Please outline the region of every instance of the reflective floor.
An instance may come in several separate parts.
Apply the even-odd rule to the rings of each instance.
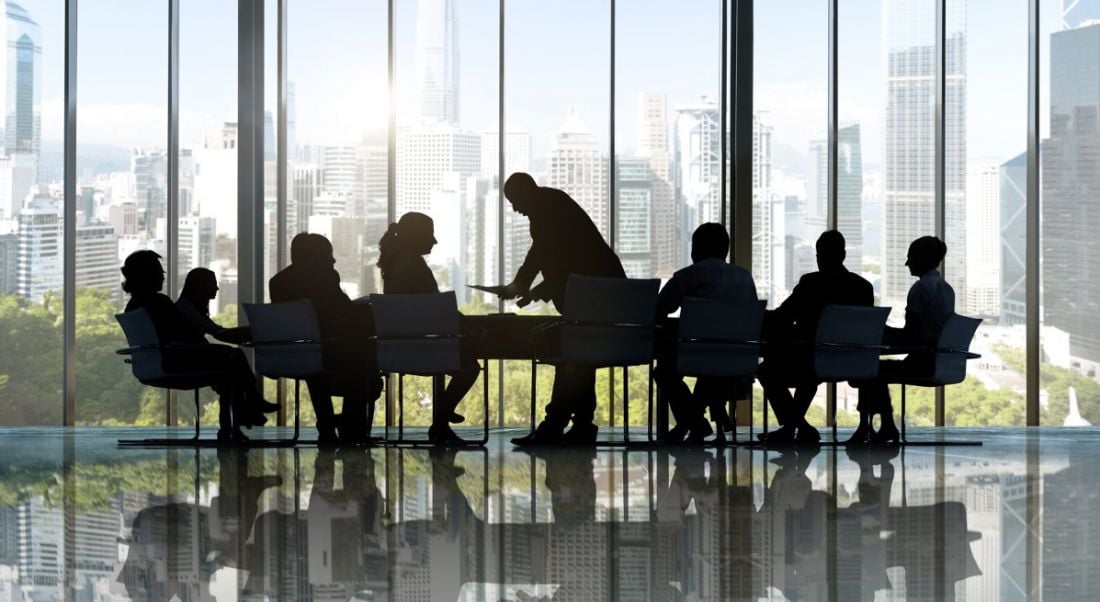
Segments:
[[[134,430],[0,430],[0,599],[7,600],[475,600],[1095,600],[1100,584],[1100,432],[1073,430],[949,430],[949,436],[982,439],[985,446],[871,451],[797,450],[548,451],[532,455],[514,450],[500,432],[483,451],[439,452],[416,449],[119,450],[114,440]]]

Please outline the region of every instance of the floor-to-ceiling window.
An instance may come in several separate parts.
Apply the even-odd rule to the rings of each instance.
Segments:
[[[1,59],[4,66],[3,94],[4,128],[0,158],[0,336],[5,342],[0,348],[0,425],[60,424],[62,416],[61,400],[62,316],[62,161],[61,157],[64,44],[62,3],[43,0],[23,0],[5,4],[3,29],[9,37]],[[87,230],[88,238],[103,239],[105,248],[115,244],[107,231]],[[92,213],[95,202],[91,192],[86,199],[82,196],[85,214]],[[117,288],[117,271],[111,271],[111,289]],[[106,248],[113,260],[114,250]]]

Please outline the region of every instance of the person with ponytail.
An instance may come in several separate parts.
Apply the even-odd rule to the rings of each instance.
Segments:
[[[391,224],[379,242],[379,258],[377,264],[381,271],[384,294],[434,294],[439,292],[438,285],[433,274],[424,257],[429,254],[437,242],[434,236],[434,222],[429,216],[415,211],[403,214],[398,222]],[[454,443],[463,441],[451,429],[449,422],[460,423],[465,419],[454,410],[476,381],[479,373],[476,359],[464,353],[462,370],[449,374],[450,381],[439,396],[434,400],[432,425],[429,430],[429,439],[436,443]]]

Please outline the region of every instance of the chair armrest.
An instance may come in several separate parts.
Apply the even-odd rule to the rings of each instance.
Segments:
[[[253,348],[271,346],[281,346],[299,344],[321,344],[328,341],[332,341],[334,339],[288,339],[284,340],[256,341],[241,342],[238,346]]]
[[[366,339],[376,341],[412,341],[435,340],[461,340],[474,338],[461,334],[425,334],[421,335],[392,335],[388,336],[378,335],[371,335]]]
[[[716,344],[734,346],[754,346],[761,345],[763,341],[755,340],[728,339],[697,337],[680,337],[675,340],[681,343]]]
[[[976,359],[983,357],[980,354],[974,353],[967,350],[948,348],[937,348],[933,351],[937,353],[947,353],[961,355],[967,360]]]
[[[864,344],[864,345],[840,343],[819,343],[815,342],[813,347],[820,348],[843,350],[871,350],[886,351],[891,349],[890,347],[880,344]]]
[[[192,344],[184,343],[172,343],[168,344],[152,344],[131,346],[122,349],[116,350],[116,354],[125,356],[132,355],[136,352],[144,350],[179,351],[199,351],[210,348],[210,345],[205,343],[196,343]]]

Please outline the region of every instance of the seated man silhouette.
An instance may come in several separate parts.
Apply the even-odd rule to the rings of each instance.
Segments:
[[[760,373],[760,381],[781,427],[773,432],[759,435],[760,441],[776,443],[802,442],[813,443],[820,441],[820,433],[804,419],[820,383],[814,372],[812,347],[822,309],[828,304],[871,306],[874,302],[873,286],[866,280],[843,266],[846,257],[845,240],[840,232],[831,230],[821,234],[816,243],[818,271],[803,275],[791,294],[781,305],[766,315],[764,339],[770,343]],[[796,386],[794,397],[789,390],[790,386]]]
[[[704,223],[693,232],[691,255],[693,264],[676,272],[660,291],[657,302],[658,318],[664,318],[678,310],[686,297],[748,301],[758,300],[752,275],[744,268],[726,262],[731,241],[723,225],[717,223]],[[707,386],[710,379],[699,379],[694,395],[676,370],[675,343],[661,344],[658,365],[654,375],[662,394],[668,401],[677,423],[666,436],[666,441],[682,442],[686,434],[688,441],[698,443],[713,432],[704,415],[704,404],[699,395],[703,389],[722,390],[730,387]],[[712,408],[712,419],[718,420],[721,403]]]
[[[279,406],[264,400],[251,367],[243,353],[238,348],[208,343],[202,330],[194,326],[169,298],[161,292],[166,277],[158,253],[150,250],[138,250],[127,257],[121,270],[124,277],[123,290],[131,296],[124,311],[144,309],[152,322],[162,345],[179,344],[202,346],[193,351],[166,350],[163,357],[165,369],[170,372],[202,372],[229,369],[233,383],[214,387],[219,396],[219,429],[217,437],[221,441],[248,441],[240,427],[262,426],[266,421],[265,413],[276,411]]]
[[[429,216],[416,212],[404,213],[397,223],[391,224],[379,242],[379,254],[378,263],[383,281],[383,293],[388,294],[428,294],[439,293],[438,285],[434,275],[424,258],[437,243],[434,234],[434,222]],[[461,370],[448,374],[451,380],[445,387],[433,386],[433,418],[428,433],[429,441],[439,444],[464,442],[451,428],[449,422],[461,422],[465,419],[454,410],[476,382],[480,371],[476,359],[468,352],[463,354]]]
[[[268,284],[272,303],[309,299],[314,305],[322,338],[327,340],[322,346],[326,376],[306,380],[315,412],[320,442],[336,443],[338,428],[340,441],[355,443],[368,440],[373,413],[373,406],[383,387],[369,337],[373,329],[373,321],[369,306],[354,303],[339,286],[340,276],[334,268],[335,261],[331,243],[319,234],[301,233],[294,237],[291,246],[291,265],[273,276]],[[342,414],[337,418],[334,413],[331,396],[342,396],[344,401]]]
[[[585,211],[566,193],[560,190],[538,186],[529,174],[518,172],[511,175],[505,183],[504,193],[515,211],[528,217],[532,244],[514,279],[500,295],[505,299],[519,298],[518,304],[521,308],[534,300],[551,301],[559,312],[564,312],[566,285],[571,274],[601,277],[625,278],[625,272],[620,261]],[[512,440],[518,445],[555,443],[563,441],[574,443],[594,443],[598,429],[593,423],[596,404],[595,390],[596,372],[592,367],[569,365],[556,367],[551,401],[546,408],[546,416],[532,434]],[[540,284],[531,289],[534,278],[541,273],[543,278]],[[563,432],[570,421],[574,424],[568,433]]]
[[[937,237],[925,236],[912,241],[908,251],[906,265],[912,275],[919,279],[909,290],[905,312],[905,323],[903,328],[888,327],[884,334],[884,344],[892,346],[912,346],[927,347],[929,351],[908,354],[904,360],[884,360],[880,363],[879,380],[861,386],[861,394],[859,406],[860,423],[849,444],[898,442],[900,434],[894,422],[892,405],[887,383],[908,376],[930,376],[934,369],[934,356],[932,352],[948,319],[955,312],[955,292],[936,268],[943,263],[947,250],[945,243]],[[873,431],[872,421],[875,414],[880,414],[880,426],[877,432]]]

